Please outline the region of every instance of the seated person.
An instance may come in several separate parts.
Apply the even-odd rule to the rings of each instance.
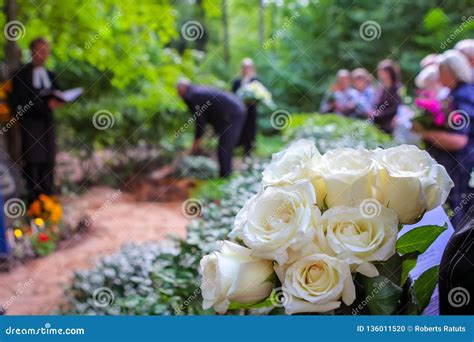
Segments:
[[[324,96],[320,109],[321,113],[334,113],[346,116],[354,116],[358,93],[351,87],[350,80],[350,72],[344,68],[338,71],[336,77],[336,81],[329,92]]]

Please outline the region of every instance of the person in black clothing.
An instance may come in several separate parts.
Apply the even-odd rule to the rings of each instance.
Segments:
[[[247,103],[247,116],[242,133],[240,139],[239,145],[243,145],[245,155],[249,156],[253,150],[255,146],[256,135],[257,131],[257,103]],[[242,62],[241,67],[241,77],[233,81],[232,86],[232,92],[235,93],[244,85],[254,81],[258,81],[253,61],[249,58],[245,58]]]
[[[379,64],[377,72],[379,80],[382,86],[376,97],[375,109],[371,115],[373,117],[374,123],[380,127],[385,133],[392,133],[393,129],[393,120],[397,113],[398,108],[402,101],[399,92],[400,85],[398,67],[390,60],[384,60]]]
[[[218,156],[220,167],[220,177],[228,177],[232,171],[232,159],[234,148],[237,146],[246,117],[246,110],[245,106],[241,100],[233,94],[210,87],[193,85],[187,80],[180,80],[177,86],[177,90],[179,95],[184,101],[193,115],[193,120],[196,124],[195,137],[191,152],[193,154],[199,151],[202,137],[204,133],[206,124],[212,125],[215,131],[219,136],[218,151]]]
[[[447,245],[440,263],[439,276],[439,293],[440,315],[473,315],[474,313],[474,246],[474,207],[471,207],[457,226]]]
[[[54,172],[56,148],[53,112],[60,104],[58,100],[51,98],[44,98],[39,95],[41,91],[47,89],[59,89],[54,74],[45,68],[45,63],[51,51],[48,42],[42,38],[36,38],[30,44],[31,62],[18,69],[13,76],[13,89],[11,99],[12,107],[18,116],[21,129],[23,173],[27,183],[28,198],[31,202],[42,193],[49,195],[54,193]]]

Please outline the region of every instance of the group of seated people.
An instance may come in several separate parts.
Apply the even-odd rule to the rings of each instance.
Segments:
[[[323,113],[334,113],[361,119],[368,118],[373,120],[375,124],[379,125],[381,129],[388,133],[393,131],[392,121],[397,113],[398,108],[401,103],[400,90],[401,86],[400,77],[400,69],[398,65],[389,58],[380,62],[377,69],[377,75],[380,86],[376,87],[373,76],[364,68],[357,68],[352,71],[346,69],[342,69],[337,72],[336,81],[325,94],[319,110]]]
[[[343,68],[337,72],[335,81],[324,95],[320,108],[321,113],[334,113],[354,118],[369,119],[387,133],[393,133],[394,129],[397,124],[397,116],[403,108],[401,94],[406,91],[405,87],[401,82],[401,70],[398,64],[387,58],[377,65],[377,82],[373,75],[363,68],[357,68],[351,71]],[[431,54],[422,59],[420,63],[421,70],[415,79],[415,84],[418,89],[440,100],[446,100],[450,94],[450,88],[440,80],[440,62],[453,54],[456,56],[447,59],[463,59],[462,64],[469,65],[470,72],[466,72],[460,77],[463,82],[469,84],[474,82],[474,39],[466,39],[457,43],[453,49],[439,55]]]

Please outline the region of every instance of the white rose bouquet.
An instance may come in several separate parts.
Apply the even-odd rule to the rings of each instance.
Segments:
[[[385,150],[370,150],[344,148],[332,150],[322,156],[310,140],[300,140],[293,143],[286,149],[274,155],[271,162],[264,171],[261,191],[247,201],[236,217],[233,231],[228,235],[237,242],[224,242],[219,252],[204,257],[201,263],[204,308],[214,307],[217,312],[224,313],[228,309],[269,307],[268,311],[284,309],[286,314],[307,313],[321,313],[402,314],[420,314],[429,302],[437,281],[438,267],[430,268],[415,281],[410,280],[409,273],[416,265],[418,255],[424,252],[448,226],[419,226],[398,238],[402,224],[414,223],[421,219],[425,212],[444,204],[453,184],[445,169],[426,153],[415,146],[403,145]]]
[[[275,107],[273,101],[271,92],[260,82],[256,80],[245,84],[239,88],[236,94],[241,99],[246,103],[261,102],[269,108],[272,109]]]

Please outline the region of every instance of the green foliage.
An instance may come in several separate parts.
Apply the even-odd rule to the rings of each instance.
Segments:
[[[418,311],[420,313],[427,307],[429,303],[434,290],[438,282],[439,266],[434,266],[423,273],[415,282],[413,286],[414,288],[414,293],[416,294]]]
[[[91,270],[76,272],[72,284],[66,291],[66,302],[60,312],[71,314],[91,314],[108,315],[127,314],[132,315],[169,314],[182,315],[212,313],[201,309],[202,299],[200,293],[200,278],[198,271],[200,259],[215,249],[217,240],[224,239],[232,228],[234,217],[248,198],[257,192],[263,167],[261,162],[254,160],[246,166],[242,173],[228,182],[214,183],[215,186],[221,186],[223,193],[218,203],[208,202],[203,198],[198,198],[202,204],[201,211],[202,216],[198,219],[192,220],[188,228],[186,240],[174,239],[166,248],[152,243],[142,246],[130,245],[124,246],[122,250],[109,257],[102,258]],[[100,306],[94,299],[94,291],[102,288],[109,288],[114,295],[114,301],[110,305]]]
[[[30,237],[30,240],[31,246],[33,250],[36,255],[41,257],[46,256],[52,253],[56,248],[56,242],[50,234],[44,233],[38,233],[40,234],[35,234]],[[46,239],[48,240],[41,240],[40,237],[41,235],[48,238]]]
[[[377,129],[371,122],[362,120],[356,120],[332,114],[315,114],[292,114],[291,124],[285,132],[286,140],[303,139],[308,139],[313,140],[320,151],[322,153],[335,148],[342,147],[363,148],[372,149],[378,147],[387,147],[391,146],[391,140],[390,136]]]
[[[427,249],[447,228],[447,224],[443,225],[445,226],[428,225],[415,228],[411,230],[399,238],[396,245],[397,252],[403,255],[409,253],[424,253]]]
[[[178,177],[186,178],[203,179],[210,179],[217,178],[218,174],[218,167],[217,163],[213,160],[207,157],[203,156],[186,156],[180,159],[176,167],[176,172]]]
[[[398,310],[403,292],[402,288],[395,284],[387,277],[381,275],[371,278],[365,277],[364,287],[369,310],[372,315],[388,315],[393,314]]]

